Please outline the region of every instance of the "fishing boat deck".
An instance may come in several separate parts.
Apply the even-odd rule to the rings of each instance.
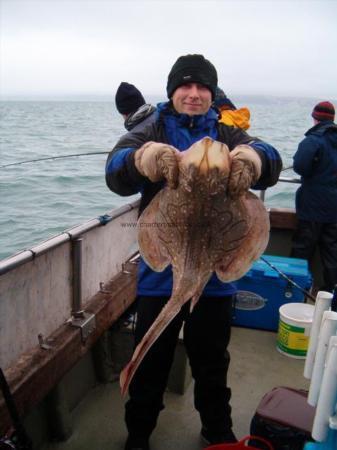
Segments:
[[[297,388],[308,389],[310,383],[303,376],[304,360],[297,360],[281,354],[276,349],[277,334],[273,332],[234,327],[230,346],[231,362],[229,374],[229,384],[232,390],[232,414],[234,425],[234,431],[239,439],[249,434],[249,427],[256,408],[263,395],[276,386],[287,386]],[[65,443],[50,443],[44,446],[42,450],[122,450],[125,441],[126,433],[123,417],[124,413],[123,400],[120,394],[118,382],[101,384],[92,389],[73,412],[73,421],[74,431],[72,435]],[[165,399],[166,408],[160,415],[157,427],[151,438],[151,450],[197,450],[203,448],[199,433],[200,429],[200,423],[198,414],[193,407],[193,381],[183,395],[167,392]]]

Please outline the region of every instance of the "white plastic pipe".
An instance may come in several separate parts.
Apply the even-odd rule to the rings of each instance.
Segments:
[[[329,426],[330,420],[335,413],[337,398],[337,335],[330,338],[327,360],[327,363],[325,368],[315,415],[312,432],[312,436],[316,441],[323,442],[327,439],[329,431]]]
[[[315,306],[312,324],[310,334],[309,344],[306,357],[304,369],[304,378],[310,379],[312,375],[313,368],[317,346],[318,341],[318,337],[323,315],[323,313],[329,309],[331,305],[331,301],[333,297],[332,293],[324,291],[319,291],[316,298]]]
[[[336,335],[337,329],[337,313],[332,311],[325,311],[323,314],[322,323],[320,329],[317,346],[317,349],[313,368],[311,380],[308,397],[308,403],[312,406],[316,406],[318,399],[324,370],[324,366],[326,358],[329,341],[331,336]]]

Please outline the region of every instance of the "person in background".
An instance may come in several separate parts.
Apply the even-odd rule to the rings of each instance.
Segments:
[[[155,110],[154,106],[147,104],[141,92],[133,85],[126,82],[122,82],[117,89],[115,97],[115,102],[117,110],[124,118],[124,127],[129,131],[141,123],[145,124],[153,119],[152,115]]]
[[[137,132],[133,130],[122,137],[109,155],[106,164],[106,181],[109,188],[120,195],[126,196],[141,192],[140,214],[167,182],[172,188],[176,187],[179,169],[178,164],[179,154],[204,137],[208,136],[226,144],[231,152],[232,169],[228,184],[229,194],[234,198],[251,188],[264,189],[276,183],[282,166],[280,155],[271,145],[250,136],[239,128],[230,127],[218,122],[218,111],[212,108],[217,86],[217,72],[213,64],[200,54],[180,56],[172,67],[167,79],[167,90],[168,102],[158,104],[154,121]],[[128,433],[125,450],[148,450],[150,436],[156,425],[159,414],[164,407],[163,398],[180,330],[184,324],[183,337],[194,380],[194,404],[199,413],[202,425],[201,436],[207,444],[238,442],[232,430],[230,398],[232,393],[227,385],[227,374],[230,358],[227,348],[230,338],[233,294],[237,291],[234,284],[221,282],[213,273],[192,313],[189,312],[190,304],[186,303],[147,353],[130,384],[129,399],[126,404],[125,417]],[[137,294],[137,320],[135,332],[135,346],[139,343],[172,294],[172,271],[170,266],[162,272],[155,272],[141,259],[139,266]]]
[[[293,158],[293,170],[301,176],[301,184],[296,193],[296,212],[298,220],[297,227],[293,236],[291,256],[308,260],[310,262],[317,246],[319,248],[323,269],[323,276],[325,285],[320,289],[332,291],[337,282],[337,127],[334,121],[335,109],[332,103],[325,101],[317,104],[312,111],[314,126],[305,133],[305,139],[301,141]]]
[[[214,102],[214,106],[218,109],[220,113],[220,117],[219,122],[229,126],[233,126],[246,130],[250,127],[249,119],[250,121],[250,112],[248,108],[244,107],[237,109],[236,107],[226,95],[223,90],[218,87],[216,91]]]

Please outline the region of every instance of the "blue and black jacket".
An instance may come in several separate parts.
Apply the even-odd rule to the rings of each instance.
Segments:
[[[294,171],[301,176],[301,185],[297,191],[296,196],[296,209],[298,217],[302,220],[311,221],[322,223],[337,223],[337,125],[332,121],[321,121],[305,133],[305,139],[299,143],[298,149],[294,156]]]
[[[167,143],[182,151],[186,150],[194,143],[207,136],[226,144],[231,152],[239,144],[248,144],[254,148],[261,157],[262,165],[262,174],[254,189],[265,189],[277,183],[282,166],[282,162],[278,151],[270,145],[256,138],[250,136],[239,128],[230,127],[218,122],[219,117],[217,111],[211,108],[205,115],[190,116],[176,113],[170,102],[158,104],[155,114],[155,120],[151,123],[125,134],[109,154],[106,165],[106,183],[111,190],[119,195],[128,196],[141,192],[140,214],[156,194],[165,186],[163,182],[154,183],[140,174],[136,168],[134,159],[135,151],[148,141]],[[138,294],[146,296],[170,296],[172,289],[172,272],[170,266],[161,273],[152,271],[142,260],[139,268]],[[235,293],[235,284],[221,282],[214,273],[204,290],[203,295],[214,297],[221,297]]]

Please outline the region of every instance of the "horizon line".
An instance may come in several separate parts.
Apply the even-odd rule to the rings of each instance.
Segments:
[[[60,94],[55,94],[52,93],[48,94],[0,94],[0,102],[5,101],[32,101],[36,100],[47,101],[54,101],[78,100],[86,101],[84,100],[98,101],[102,100],[114,102],[115,101],[114,94],[72,94],[68,93]],[[270,94],[268,93],[264,94],[258,93],[254,94],[250,93],[242,93],[238,94],[232,93],[230,97],[246,98],[253,97],[263,98],[294,99],[303,99],[314,100],[325,99],[331,101],[336,101],[337,97],[305,95],[283,94]],[[162,101],[168,101],[166,95],[161,96],[161,94],[150,94],[145,92],[142,94],[146,97],[162,98]]]

